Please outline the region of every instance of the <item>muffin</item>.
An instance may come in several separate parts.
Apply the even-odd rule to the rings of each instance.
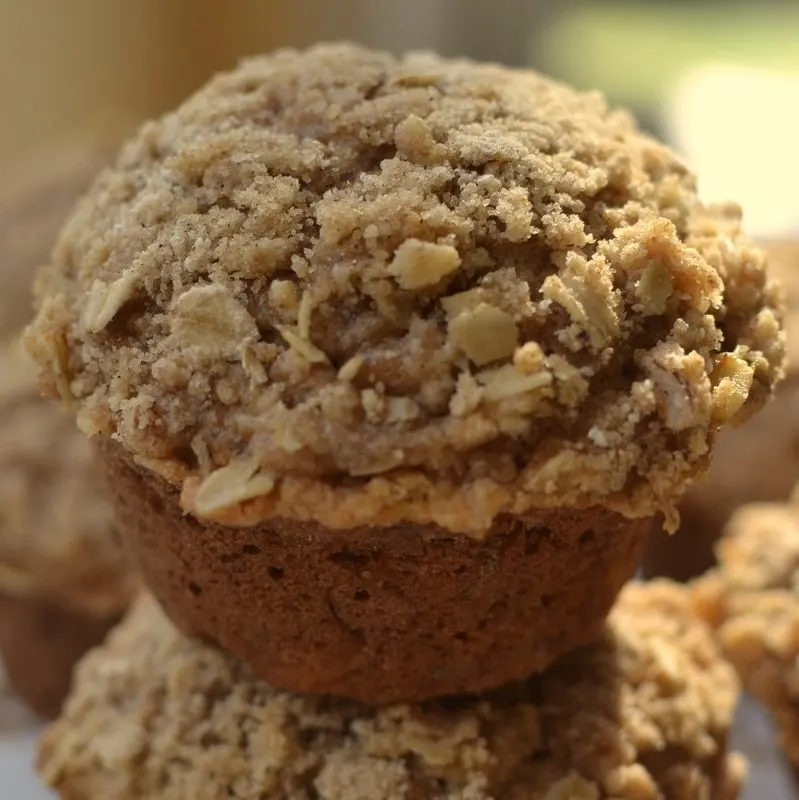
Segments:
[[[666,583],[625,588],[598,642],[567,655],[543,674],[490,695],[376,709],[345,700],[288,694],[257,680],[248,668],[214,648],[187,639],[169,623],[151,597],[143,597],[103,647],[90,654],[77,669],[74,691],[62,716],[43,737],[38,763],[39,775],[65,800],[112,797],[116,800],[212,800],[224,796],[247,800],[316,797],[320,800],[559,800],[614,798],[618,800],[731,800],[738,796],[744,766],[740,757],[726,754],[726,741],[739,691],[733,671],[721,658],[707,628],[691,614],[688,591]]]
[[[598,635],[618,590],[633,572],[654,512],[676,522],[675,504],[688,480],[707,466],[716,427],[743,420],[765,402],[780,371],[783,350],[774,289],[767,283],[762,254],[741,236],[736,208],[700,209],[691,175],[670,152],[638,131],[627,115],[531,72],[415,54],[399,59],[353,46],[331,45],[256,58],[213,80],[172,114],[145,126],[72,214],[38,283],[39,312],[26,337],[46,390],[76,410],[80,428],[98,442],[122,530],[153,593],[182,632],[220,644],[275,687],[382,703],[480,691],[530,676]]]
[[[110,627],[118,621],[135,593],[136,581],[115,535],[111,508],[97,486],[100,480],[91,447],[66,414],[51,400],[40,398],[33,368],[15,347],[6,351],[0,359],[0,650],[10,682],[22,698],[42,717],[56,717],[67,692],[74,663],[90,648],[101,642]]]
[[[46,262],[58,231],[80,195],[86,190],[97,172],[112,159],[122,123],[109,123],[59,139],[39,150],[16,171],[6,170],[0,196],[0,340],[16,334],[29,322],[32,313],[31,285],[36,269]]]
[[[795,770],[799,769],[799,506],[795,498],[790,503],[754,504],[743,507],[734,514],[717,549],[719,567],[697,581],[693,590],[698,610],[717,630],[722,648],[741,676],[746,688],[769,710],[778,727],[781,745]]]
[[[680,504],[681,526],[677,535],[671,536],[657,526],[648,543],[643,562],[645,576],[665,576],[684,581],[702,573],[714,564],[714,547],[731,515],[739,505],[755,502],[767,502],[787,499],[799,477],[799,378],[799,243],[786,243],[767,247],[771,274],[782,284],[786,297],[787,366],[785,378],[777,389],[774,400],[746,426],[723,431],[717,441],[713,463],[707,477],[688,490]]]

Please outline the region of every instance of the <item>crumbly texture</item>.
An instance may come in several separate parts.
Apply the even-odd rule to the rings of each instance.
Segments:
[[[723,430],[717,440],[712,463],[707,477],[689,488],[679,505],[681,525],[676,536],[657,530],[653,533],[644,561],[646,575],[662,575],[683,580],[697,576],[713,565],[715,545],[728,521],[737,508],[745,503],[783,501],[789,497],[799,477],[799,241],[766,246],[771,274],[782,286],[786,301],[785,322],[787,349],[786,379],[778,386],[774,399],[754,418],[739,428]]]
[[[718,629],[718,638],[726,654],[740,674],[747,689],[767,707],[777,723],[782,747],[793,765],[799,768],[799,501],[795,499],[789,504],[752,504],[741,509],[734,515],[718,548],[719,567],[696,582],[694,590],[696,607],[705,618]]]
[[[350,698],[374,705],[490,690],[544,671],[560,656],[597,638],[620,590],[636,571],[649,521],[627,519],[604,508],[542,510],[522,517],[503,515],[479,539],[416,523],[332,530],[314,522],[280,519],[240,528],[199,521],[181,510],[177,490],[136,465],[113,444],[101,449],[117,517],[145,583],[174,623],[185,633],[219,645],[249,666],[253,673],[277,689]]]
[[[16,334],[33,316],[31,286],[36,270],[47,262],[53,244],[64,221],[80,196],[87,189],[95,175],[113,158],[116,135],[108,126],[99,127],[79,132],[38,151],[10,178],[5,171],[0,194],[0,339]]]
[[[122,612],[136,592],[137,580],[115,533],[113,514],[102,490],[100,472],[96,469],[91,445],[75,427],[74,419],[51,400],[39,396],[34,367],[18,347],[10,346],[0,353],[0,591],[16,597],[43,598],[100,617]]]
[[[27,337],[47,390],[77,407],[84,432],[114,436],[144,464],[184,487],[184,508],[200,517],[245,524],[273,516],[313,518],[333,528],[412,520],[479,532],[499,513],[537,507],[603,504],[632,516],[671,511],[687,480],[705,467],[716,426],[742,419],[764,403],[779,372],[783,354],[775,293],[766,280],[763,255],[741,235],[738,208],[700,209],[692,176],[667,149],[637,131],[629,116],[536,74],[418,54],[399,59],[353,46],[325,46],[257,58],[214,80],[172,114],[145,126],[73,214],[38,285],[40,312]]]
[[[737,698],[737,683],[732,669],[722,661],[708,629],[692,616],[687,593],[670,584],[626,588],[598,644],[567,656],[543,676],[493,695],[414,706],[392,706],[373,711],[343,701],[282,693],[252,679],[245,666],[177,634],[150,598],[144,598],[108,642],[79,665],[74,692],[61,719],[43,737],[38,766],[41,777],[66,800],[111,796],[118,800],[216,800],[222,796],[250,800],[517,800],[733,800],[744,770],[740,758],[726,755],[725,742]]]

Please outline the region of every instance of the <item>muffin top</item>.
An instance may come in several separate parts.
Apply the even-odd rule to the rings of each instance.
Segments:
[[[235,798],[349,800],[637,800],[714,798],[733,800],[742,765],[723,750],[738,694],[734,672],[721,658],[708,629],[692,615],[686,590],[669,584],[627,587],[612,613],[603,638],[594,646],[573,652],[544,674],[524,684],[479,698],[369,709],[345,701],[283,693],[255,680],[246,668],[218,651],[180,636],[149,597],[144,598],[104,646],[87,657],[77,670],[74,691],[62,717],[44,737],[38,762],[41,776],[66,797],[113,797],[117,800],[158,800]]]
[[[90,614],[105,615],[123,610],[136,591],[136,578],[114,533],[112,513],[104,497],[92,456],[92,446],[76,428],[73,419],[51,400],[40,397],[33,367],[17,348],[12,346],[0,354],[0,591],[17,596],[45,597]]]
[[[331,45],[256,58],[213,80],[172,114],[145,126],[72,214],[38,283],[39,314],[27,337],[47,390],[76,407],[83,431],[113,437],[140,463],[182,488],[182,505],[198,517],[245,525],[276,516],[313,519],[332,527],[419,521],[479,535],[499,512],[521,513],[535,507],[604,505],[631,517],[663,511],[675,522],[674,504],[687,481],[706,466],[715,428],[744,418],[764,403],[781,368],[783,350],[775,294],[764,273],[764,256],[741,235],[737,208],[700,208],[692,176],[668,149],[640,133],[626,114],[608,109],[598,95],[578,93],[534,73],[416,54],[399,59],[353,46]]]

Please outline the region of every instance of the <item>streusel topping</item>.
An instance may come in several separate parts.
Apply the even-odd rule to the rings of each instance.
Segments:
[[[717,426],[738,422],[765,402],[782,366],[783,348],[774,290],[766,280],[763,255],[741,235],[737,208],[701,209],[691,175],[669,150],[639,132],[626,114],[608,109],[598,95],[577,93],[534,73],[415,54],[399,59],[353,46],[329,45],[253,59],[208,84],[175,112],[145,126],[72,215],[38,284],[39,314],[27,337],[48,391],[77,407],[84,432],[114,437],[147,466],[183,487],[183,507],[198,516],[245,524],[274,516],[313,518],[333,527],[415,520],[479,534],[499,512],[551,506],[603,504],[633,517],[664,510],[669,516],[687,481],[705,468]]]

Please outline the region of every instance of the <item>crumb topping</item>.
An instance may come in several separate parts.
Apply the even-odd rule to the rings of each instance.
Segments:
[[[692,176],[667,149],[640,133],[627,115],[531,72],[415,54],[399,58],[343,44],[254,58],[208,84],[173,113],[143,127],[72,215],[38,284],[39,315],[26,337],[48,392],[77,407],[84,432],[114,437],[144,464],[183,487],[183,507],[198,516],[244,525],[274,516],[312,518],[332,527],[416,520],[479,534],[498,513],[539,507],[604,505],[633,517],[663,510],[674,524],[674,505],[688,480],[705,468],[716,427],[740,421],[764,404],[781,369],[783,349],[775,291],[766,279],[763,254],[742,236],[737,208],[700,208]]]
[[[136,592],[134,575],[114,534],[112,513],[99,486],[100,476],[95,470],[91,444],[75,429],[74,420],[53,402],[38,395],[35,370],[17,347],[8,348],[0,358],[0,590],[18,596],[44,596],[64,603],[75,609],[101,615],[120,612]]]
[[[630,800],[721,798],[733,800],[742,776],[742,763],[723,751],[737,697],[736,677],[719,654],[707,628],[692,615],[686,591],[671,584],[627,587],[610,619],[604,637],[596,645],[574,652],[544,674],[526,684],[476,699],[455,699],[422,705],[369,709],[344,701],[279,692],[252,678],[245,667],[213,649],[180,637],[151,599],[145,596],[104,647],[90,654],[77,669],[75,688],[62,716],[43,738],[38,765],[43,779],[65,797],[112,796],[119,800],[238,797],[242,800],[318,798],[322,800]]]

